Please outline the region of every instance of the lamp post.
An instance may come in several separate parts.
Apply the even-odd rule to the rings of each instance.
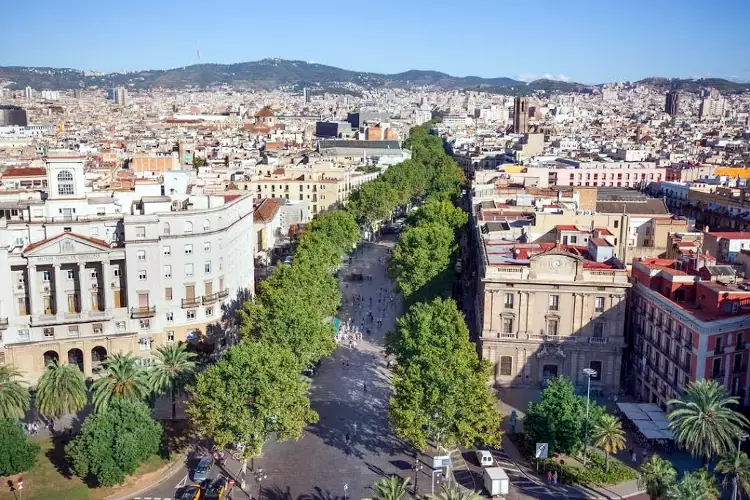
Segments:
[[[412,468],[414,471],[414,478],[415,476],[413,494],[416,495],[418,488],[418,480],[420,471],[422,471],[424,466],[419,459],[419,455],[417,454],[415,461]]]
[[[442,472],[442,469],[432,470],[431,494],[434,498],[435,490],[435,486],[436,480],[435,476],[437,475],[437,482],[439,485]]]
[[[266,479],[267,478],[267,474],[265,474],[262,467],[260,467],[255,471],[253,473],[254,477],[258,484],[258,500],[262,497],[262,481]]]
[[[745,432],[738,432],[737,435],[738,442],[737,443],[737,461],[739,458],[741,447],[741,443],[745,441],[750,435]],[[736,476],[733,481],[733,491],[732,500],[738,500],[739,498],[738,485]]]
[[[585,467],[587,460],[588,429],[590,394],[590,386],[591,378],[597,375],[597,373],[594,369],[588,368],[584,368],[583,372],[587,377],[587,399],[585,417],[585,432],[584,443],[583,464]]]

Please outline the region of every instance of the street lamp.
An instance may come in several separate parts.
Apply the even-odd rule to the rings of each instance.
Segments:
[[[740,431],[736,435],[738,440],[737,445],[737,462],[739,459],[740,451],[741,447],[741,443],[745,441],[750,436],[748,433]],[[738,491],[737,479],[735,477],[734,482],[734,487],[733,491],[732,500],[738,500],[739,496]]]
[[[587,460],[588,429],[589,412],[590,392],[590,388],[591,378],[596,376],[597,374],[596,370],[590,368],[586,368],[582,371],[587,377],[587,399],[585,417],[585,436],[584,443],[583,464],[585,467]]]
[[[258,484],[258,500],[262,497],[262,481],[266,479],[267,478],[267,474],[265,474],[263,469],[264,468],[260,467],[255,471],[253,473],[254,477]]]
[[[417,494],[418,484],[418,480],[420,471],[422,471],[424,467],[422,463],[420,462],[418,454],[413,465],[412,470],[414,470],[414,475],[415,479],[414,484],[414,488],[413,492],[415,496]]]

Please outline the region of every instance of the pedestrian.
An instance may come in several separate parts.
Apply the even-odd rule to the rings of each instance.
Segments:
[[[547,479],[549,484],[553,483],[552,482],[552,473],[553,472],[549,471],[547,473]]]
[[[557,485],[558,481],[558,474],[556,470],[553,474],[553,484],[556,485]]]
[[[363,392],[367,392],[367,387],[366,383],[363,383]]]
[[[631,456],[631,460],[633,464],[635,464],[637,460],[637,455],[635,449],[631,449],[630,452]]]
[[[349,444],[351,438],[349,433],[346,433],[345,438],[347,444]]]

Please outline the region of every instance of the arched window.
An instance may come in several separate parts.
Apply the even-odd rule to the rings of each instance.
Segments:
[[[203,230],[206,231],[210,230],[210,221],[207,219],[205,219],[203,225]]]
[[[163,229],[163,234],[166,235],[170,235],[171,233],[171,227],[169,223],[165,223]]]
[[[57,176],[58,188],[58,195],[74,195],[74,179],[73,175],[70,171],[64,170],[59,172]]]
[[[184,225],[184,233],[192,233],[193,231],[193,226],[192,222],[188,221],[186,221]]]

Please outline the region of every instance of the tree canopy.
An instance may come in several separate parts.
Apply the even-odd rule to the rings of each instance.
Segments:
[[[308,385],[299,376],[299,365],[292,351],[282,345],[244,340],[239,344],[231,347],[219,362],[198,375],[195,385],[189,389],[190,399],[187,411],[193,424],[203,435],[213,438],[217,445],[222,447],[230,443],[241,443],[245,445],[246,456],[259,456],[264,443],[273,435],[279,441],[300,438],[304,427],[317,421],[318,415],[311,407],[307,395]]]
[[[398,193],[393,185],[382,180],[376,180],[363,185],[350,195],[349,210],[359,223],[374,222],[388,219],[398,202]]]
[[[402,234],[392,253],[391,270],[403,294],[408,297],[418,292],[432,280],[436,278],[450,266],[452,257],[457,247],[453,231],[447,226],[435,223],[426,223],[406,229]]]
[[[36,406],[39,413],[44,416],[55,417],[70,413],[74,413],[83,409],[87,402],[87,393],[85,379],[83,374],[76,365],[59,363],[55,361],[48,364],[45,371],[38,381],[36,397]]]
[[[464,226],[468,220],[468,215],[466,212],[449,201],[441,201],[437,199],[429,199],[409,216],[409,223],[416,226],[422,224],[438,224],[449,227],[455,231]]]
[[[160,425],[152,419],[150,409],[145,403],[126,398],[114,398],[103,411],[91,415],[84,421],[81,432],[77,438],[68,445],[66,452],[73,469],[78,476],[85,479],[92,478],[101,486],[109,487],[123,483],[126,476],[134,473],[138,466],[159,450],[163,431]]]
[[[10,476],[30,469],[35,463],[40,449],[39,445],[30,441],[17,421],[6,417],[0,418],[0,447],[0,476]]]
[[[21,372],[11,365],[0,364],[0,418],[9,418],[19,420],[23,417],[30,406],[30,396],[25,381],[23,381]]]

